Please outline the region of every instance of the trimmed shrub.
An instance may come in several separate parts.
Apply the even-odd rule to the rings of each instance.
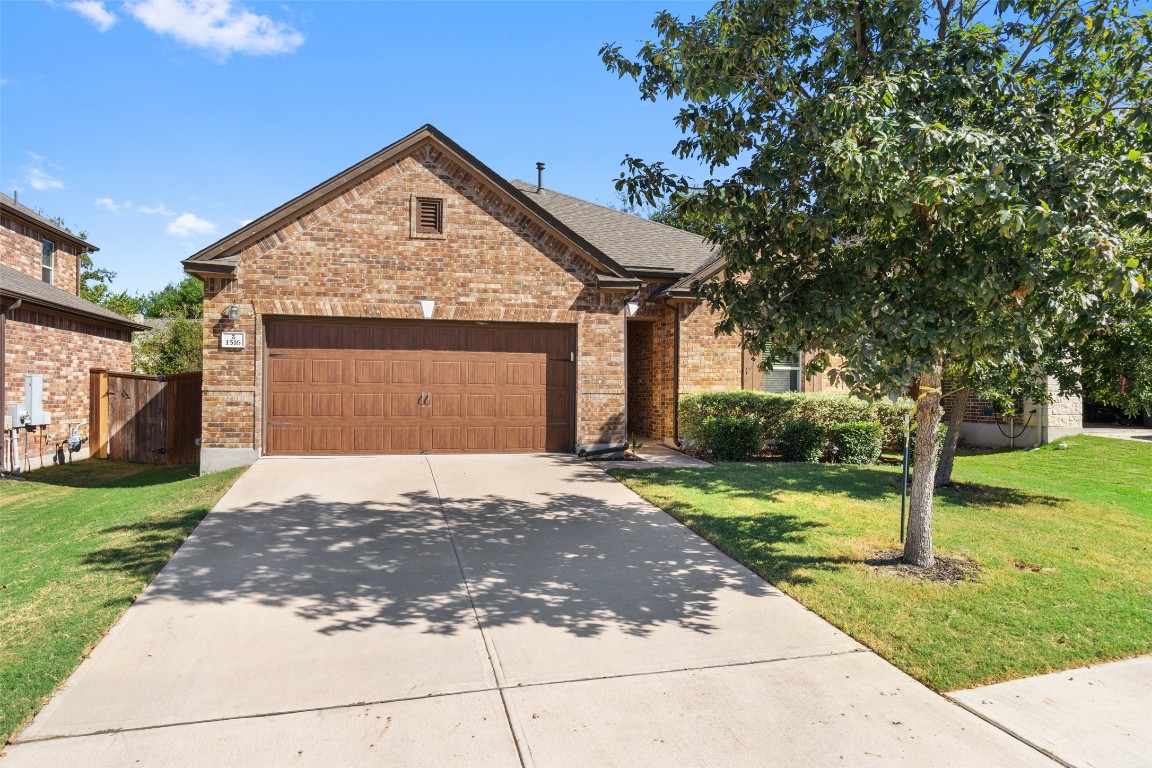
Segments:
[[[846,423],[875,420],[876,412],[874,403],[852,396],[830,393],[813,393],[796,396],[793,407],[787,412],[787,419],[802,419],[826,426],[838,423]]]
[[[859,421],[830,425],[825,429],[831,458],[838,463],[853,464],[875,464],[881,455],[883,426],[876,421]]]
[[[880,400],[875,403],[875,418],[883,427],[882,444],[883,450],[898,451],[903,451],[904,431],[904,415],[910,412],[914,406],[913,401],[908,398],[902,397],[894,404],[888,400]]]
[[[718,461],[745,461],[758,451],[761,443],[761,425],[755,418],[747,416],[710,416],[702,419],[700,441],[703,447],[711,450],[712,458]]]
[[[823,453],[825,427],[815,422],[803,419],[791,419],[781,424],[776,434],[776,443],[778,451],[785,461],[814,463],[819,461]]]

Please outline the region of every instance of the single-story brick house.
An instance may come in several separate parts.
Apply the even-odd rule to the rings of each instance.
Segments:
[[[131,368],[131,334],[146,327],[81,298],[81,253],[99,250],[9,196],[0,194],[0,379],[3,383],[3,403],[5,414],[10,405],[25,403],[25,376],[42,376],[43,409],[50,417],[50,424],[37,426],[27,433],[29,447],[36,447],[29,463],[39,467],[41,442],[49,463],[58,444],[68,438],[69,422],[82,422],[89,417],[89,371],[93,366],[125,371]]]
[[[205,280],[203,472],[250,462],[263,455],[574,451],[623,447],[631,432],[670,442],[676,435],[675,404],[680,393],[748,387],[827,389],[826,380],[801,381],[797,370],[761,374],[735,338],[714,336],[715,316],[690,293],[689,284],[719,268],[713,250],[698,236],[524,182],[507,181],[429,124],[184,260],[184,270]]]

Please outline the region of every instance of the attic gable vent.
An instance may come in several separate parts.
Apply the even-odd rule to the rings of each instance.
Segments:
[[[416,201],[415,222],[415,231],[419,234],[429,234],[438,235],[443,233],[443,199],[418,197]]]

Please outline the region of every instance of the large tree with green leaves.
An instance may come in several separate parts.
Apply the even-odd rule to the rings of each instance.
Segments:
[[[874,1],[721,0],[704,17],[682,20],[663,12],[654,21],[657,39],[643,45],[633,59],[612,43],[600,51],[609,70],[637,79],[642,98],[682,101],[676,123],[684,134],[672,153],[702,162],[710,177],[694,183],[660,163],[627,156],[619,187],[649,205],[675,194],[686,217],[720,222],[708,232],[728,256],[728,270],[700,291],[723,314],[718,331],[742,333],[746,345],[832,350],[846,357],[834,374],[858,391],[885,394],[917,383],[915,472],[905,561],[931,565],[933,480],[944,368],[1021,367],[1064,340],[1085,337],[1095,301],[1143,288],[1147,268],[1126,247],[1132,233],[1146,233],[1152,225],[1151,17],[1117,0],[918,0]],[[812,368],[829,365],[827,357],[815,356]]]

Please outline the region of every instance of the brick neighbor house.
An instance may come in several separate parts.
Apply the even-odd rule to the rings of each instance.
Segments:
[[[25,376],[42,376],[43,408],[51,423],[32,428],[21,437],[20,459],[24,459],[24,435],[35,449],[30,457],[31,466],[39,466],[42,442],[45,456],[53,456],[58,443],[67,439],[69,423],[87,420],[89,412],[89,369],[93,367],[131,370],[131,333],[145,327],[79,297],[81,278],[80,254],[99,250],[8,196],[0,194],[0,379],[3,383],[3,403],[5,414],[11,405],[25,402]]]
[[[425,126],[183,261],[186,271],[205,280],[202,472],[250,462],[263,455],[575,451],[623,447],[631,432],[667,442],[676,438],[676,402],[680,393],[749,387],[826,389],[827,381],[801,381],[798,368],[761,374],[735,338],[714,336],[715,316],[689,292],[690,283],[719,267],[712,249],[695,235],[523,182],[505,180],[432,126]]]

